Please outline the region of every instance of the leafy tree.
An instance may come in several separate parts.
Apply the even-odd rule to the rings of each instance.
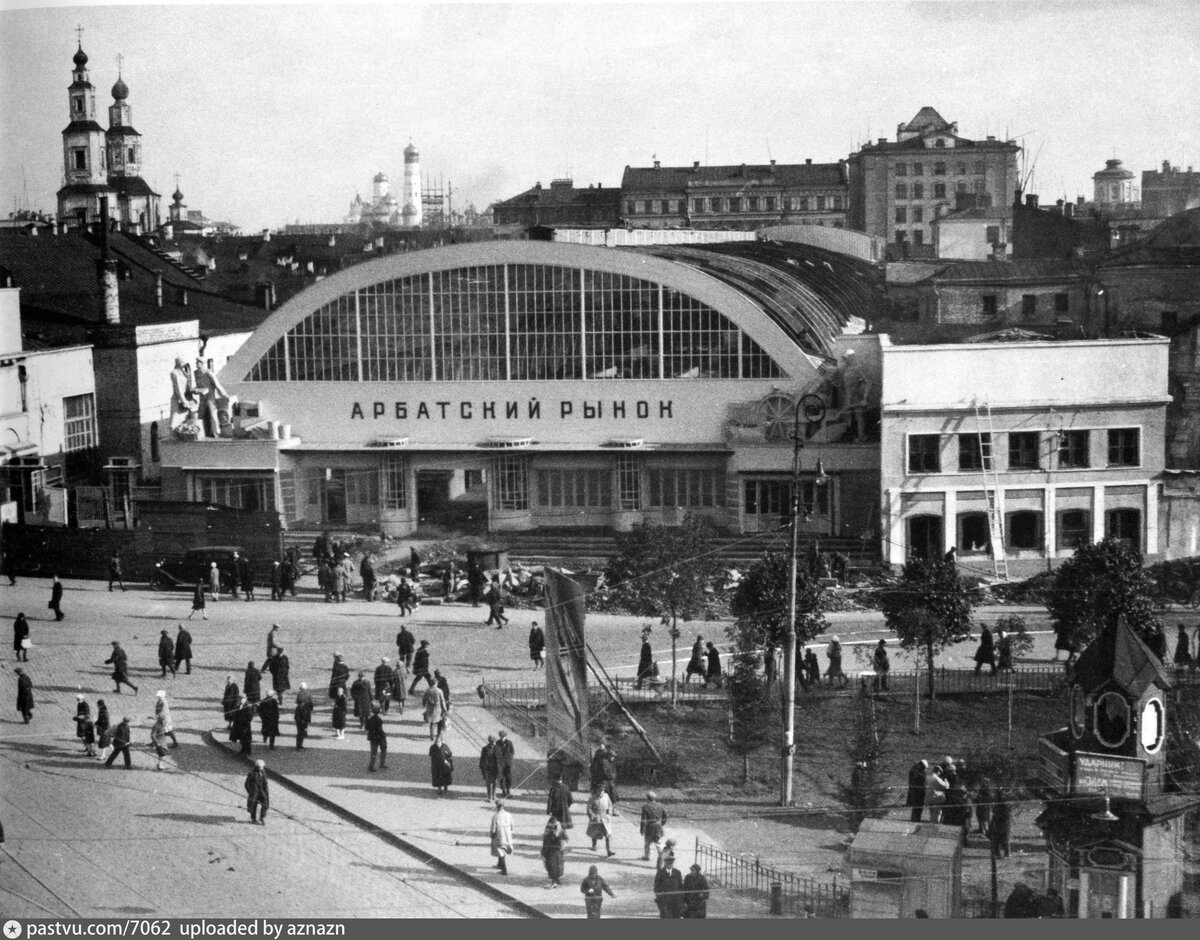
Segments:
[[[1152,597],[1153,585],[1145,569],[1141,554],[1112,537],[1100,542],[1079,547],[1073,556],[1057,569],[1047,603],[1060,646],[1079,651],[1105,628],[1124,618],[1127,625],[1146,638],[1151,628],[1159,623],[1154,614]]]
[[[914,558],[905,565],[900,584],[882,593],[882,609],[889,628],[895,632],[903,649],[923,651],[928,673],[928,694],[931,699],[935,698],[934,660],[937,653],[946,647],[966,639],[970,635],[971,613],[975,600],[962,581],[954,562],[943,558]]]
[[[681,526],[669,527],[644,523],[618,536],[616,550],[606,570],[605,577],[613,592],[635,615],[660,617],[668,625],[672,643],[672,705],[677,702],[677,644],[680,634],[678,622],[703,615],[707,599],[706,589],[719,570],[721,563],[713,547],[717,529],[707,518],[688,514]]]
[[[758,632],[752,622],[746,619],[739,619],[726,630],[734,645],[732,665],[727,681],[730,732],[729,745],[731,750],[742,757],[742,783],[749,783],[749,759],[751,754],[769,741],[770,733],[771,695],[768,683],[758,672],[762,660]]]

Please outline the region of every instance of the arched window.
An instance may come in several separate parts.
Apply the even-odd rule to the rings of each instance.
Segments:
[[[1130,727],[1130,712],[1128,702],[1120,693],[1110,691],[1100,696],[1095,702],[1094,725],[1097,737],[1101,743],[1110,748],[1116,748],[1125,742],[1129,735]]]
[[[160,446],[159,427],[158,422],[151,422],[149,430],[149,442],[150,458],[152,462],[156,463],[160,462]]]
[[[1124,544],[1136,551],[1140,551],[1141,521],[1141,512],[1137,509],[1129,508],[1111,509],[1106,514],[1106,537],[1118,539]]]
[[[965,512],[958,515],[957,549],[960,554],[974,554],[985,553],[990,548],[990,534],[987,514],[983,512]]]
[[[1024,510],[1009,513],[1006,536],[1007,546],[1014,550],[1040,550],[1043,546],[1042,512]]]

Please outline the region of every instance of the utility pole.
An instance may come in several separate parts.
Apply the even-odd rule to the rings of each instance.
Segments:
[[[798,526],[800,511],[800,458],[802,443],[800,432],[800,402],[797,402],[793,430],[792,499],[790,510],[791,537],[790,550],[788,602],[788,615],[785,638],[784,675],[784,738],[781,751],[781,784],[780,805],[786,807],[793,803],[793,788],[796,673],[797,637],[796,630],[797,600]]]

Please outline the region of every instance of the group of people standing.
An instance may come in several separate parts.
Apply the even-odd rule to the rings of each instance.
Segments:
[[[946,756],[938,763],[923,759],[916,762],[909,770],[906,803],[910,809],[912,822],[920,822],[926,812],[930,822],[962,828],[964,841],[971,830],[972,815],[977,823],[974,832],[987,836],[993,857],[1009,857],[1012,825],[1012,805],[1004,787],[984,776],[970,773],[965,761]]]

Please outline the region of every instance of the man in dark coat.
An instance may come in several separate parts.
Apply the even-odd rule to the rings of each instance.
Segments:
[[[643,639],[640,650],[637,670],[635,687],[640,690],[643,685],[643,681],[651,674],[654,663],[652,649],[648,638],[648,634],[643,634]]]
[[[14,622],[14,632],[13,647],[18,661],[23,661],[28,662],[28,649],[24,642],[30,638],[30,628],[24,613],[20,612]]]
[[[804,664],[808,679],[809,686],[818,686],[820,683],[820,669],[818,660],[814,650],[809,648],[805,651]]]
[[[479,764],[481,775],[485,784],[486,797],[489,802],[494,802],[495,798],[496,785],[499,774],[499,767],[495,735],[489,735],[487,742],[482,748],[480,753]]]
[[[168,633],[164,628],[161,632],[158,648],[158,658],[161,669],[160,676],[165,677],[169,669],[173,677],[176,671],[174,661],[174,643]]]
[[[278,641],[278,633],[280,629],[279,624],[273,624],[268,634],[266,642],[266,656],[269,661],[275,648],[279,646]]]
[[[927,760],[920,760],[911,767],[908,773],[908,780],[906,804],[911,810],[911,821],[920,823],[926,798],[926,777],[929,765]]]
[[[174,645],[174,671],[178,671],[181,665],[186,664],[186,674],[191,675],[192,647],[192,635],[180,623]]]
[[[543,629],[534,621],[531,627],[528,644],[533,671],[544,667],[544,653],[546,642]]]
[[[366,722],[366,732],[370,750],[370,756],[368,770],[374,773],[377,754],[380,759],[380,770],[386,769],[387,747],[387,738],[379,704],[372,704],[371,713]]]
[[[283,600],[285,596],[285,567],[277,560],[272,563],[269,578],[270,576],[271,598],[274,601]]]
[[[276,738],[279,734],[280,708],[274,692],[269,692],[259,705],[258,712],[261,722],[261,731],[263,740],[271,750],[275,749]]]
[[[660,919],[681,919],[684,915],[684,887],[682,875],[675,867],[673,857],[666,857],[663,865],[656,873],[654,881],[655,900],[660,912]]]
[[[709,896],[710,886],[706,878],[701,872],[701,865],[693,864],[688,875],[683,879],[684,901],[684,918],[691,919],[705,919],[707,915],[707,903]]]
[[[593,755],[590,767],[590,782],[593,788],[598,787],[606,792],[614,806],[617,802],[617,796],[615,786],[617,775],[616,754],[610,743],[604,742]]]
[[[334,657],[328,689],[328,695],[330,699],[336,698],[339,687],[345,694],[350,678],[350,672],[349,668],[342,659],[342,655],[339,651]]]
[[[248,662],[244,677],[242,693],[251,704],[257,704],[261,698],[261,673],[252,662]]]
[[[133,689],[136,695],[138,691],[138,687],[129,681],[128,671],[127,656],[118,641],[112,641],[113,651],[105,663],[113,666],[112,678],[115,684],[115,693],[120,694],[121,685],[127,685]]]
[[[359,672],[357,677],[350,687],[350,695],[353,705],[353,716],[359,720],[360,729],[365,727],[366,720],[369,715],[372,696],[371,684],[365,677],[365,673]]]
[[[35,706],[32,680],[21,667],[16,667],[14,672],[18,675],[17,690],[17,710],[22,714],[24,723],[29,723],[32,717],[32,713]]]
[[[643,860],[649,861],[650,856],[650,849],[652,845],[657,846],[664,835],[666,822],[668,817],[664,807],[657,800],[656,794],[651,790],[647,795],[646,802],[641,806],[639,831],[644,840],[644,851]]]
[[[703,678],[706,672],[703,641],[701,635],[697,635],[689,660],[686,666],[683,682],[686,686],[693,675]]]
[[[123,757],[125,769],[129,771],[132,767],[130,748],[131,734],[128,716],[125,716],[113,731],[112,742],[113,749],[105,763],[105,767],[111,767],[119,754]]]
[[[265,816],[269,806],[269,788],[264,761],[256,760],[254,767],[248,774],[245,781],[245,789],[247,793],[247,809],[249,813],[251,822],[265,826]]]
[[[411,695],[414,691],[418,682],[423,678],[427,683],[427,687],[435,684],[429,668],[430,660],[429,642],[421,639],[419,648],[415,652],[412,671],[413,679],[408,691]]]
[[[376,667],[374,675],[374,686],[377,703],[384,714],[387,714],[390,707],[391,697],[391,686],[393,679],[393,671],[388,657],[382,657],[380,664]]]
[[[273,653],[264,664],[263,669],[268,670],[272,678],[272,687],[282,707],[284,693],[290,689],[290,662],[282,646],[274,646]]]
[[[995,643],[993,634],[985,624],[981,631],[979,646],[974,655],[976,665],[974,675],[980,675],[982,668],[985,663],[989,665],[991,674],[995,674],[997,670],[995,652]]]
[[[499,777],[498,781],[503,797],[508,798],[511,793],[511,780],[515,751],[513,743],[507,736],[507,732],[501,729],[498,733],[498,740],[496,746]]]
[[[296,750],[303,750],[303,741],[307,734],[307,730],[312,720],[314,705],[313,700],[306,683],[301,682],[293,715],[296,728]]]
[[[874,672],[873,687],[874,691],[888,691],[888,674],[890,670],[890,662],[886,647],[886,642],[882,637],[878,642],[873,655],[872,660]]]
[[[503,628],[510,620],[504,615],[503,598],[499,578],[495,577],[489,587],[485,596],[486,601],[489,608],[489,617],[484,625],[490,625],[494,622],[497,629]]]
[[[707,648],[706,656],[707,658],[707,671],[705,677],[705,685],[715,684],[720,689],[722,682],[722,672],[721,661],[719,652],[713,643],[710,641],[706,644]]]
[[[122,579],[121,560],[119,551],[115,551],[110,557],[108,567],[109,582],[107,591],[112,592],[114,582],[119,584],[122,592],[126,590]]]
[[[255,704],[250,702],[243,694],[237,710],[234,714],[230,740],[240,744],[240,750],[242,754],[250,754],[253,735],[252,721],[255,714]]]
[[[398,658],[403,661],[406,668],[411,671],[416,643],[415,636],[402,624],[396,638],[396,643],[398,651]]]
[[[992,806],[991,819],[988,831],[991,853],[993,857],[999,858],[1002,852],[1005,858],[1009,857],[1010,851],[1011,827],[1011,806],[1008,802],[1004,789],[1000,786],[996,786],[991,789],[992,799]]]
[[[239,582],[241,567],[240,553],[234,552],[229,567],[230,590],[231,598],[236,600],[239,592]]]
[[[61,602],[63,595],[63,587],[56,573],[53,578],[50,601],[47,608],[54,611],[56,621],[61,621],[66,616],[61,609]]]
[[[370,553],[365,553],[360,564],[360,577],[361,575],[364,598],[368,602],[373,601],[376,582],[376,574]]]
[[[564,829],[571,829],[573,825],[570,808],[573,802],[573,797],[570,789],[563,780],[560,772],[549,789],[546,812],[550,816],[558,819]]]

